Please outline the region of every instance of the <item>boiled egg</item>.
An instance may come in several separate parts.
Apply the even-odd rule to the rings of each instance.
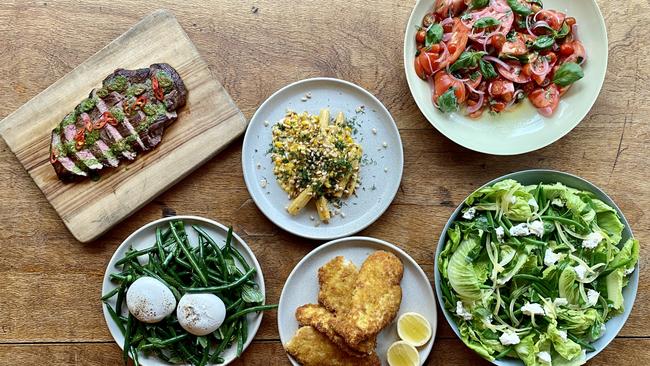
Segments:
[[[225,305],[219,297],[210,293],[187,293],[179,301],[176,311],[178,320],[182,328],[193,335],[202,336],[213,332],[219,328],[224,321],[226,314],[226,310]]]
[[[176,306],[176,300],[170,289],[160,281],[152,277],[145,276],[139,278],[130,285],[126,294],[126,301],[129,312],[136,318],[145,323],[156,323],[162,320],[173,312]]]

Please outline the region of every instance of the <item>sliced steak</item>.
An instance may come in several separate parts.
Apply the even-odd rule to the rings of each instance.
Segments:
[[[52,132],[50,152],[50,160],[59,179],[67,182],[93,175],[105,168],[117,167],[121,160],[134,160],[137,156],[137,152],[144,152],[152,149],[160,143],[166,127],[177,119],[177,109],[185,105],[187,97],[187,90],[177,71],[168,64],[161,63],[134,70],[118,69],[104,79],[101,87],[91,91],[88,97],[75,107],[74,111],[68,114]]]

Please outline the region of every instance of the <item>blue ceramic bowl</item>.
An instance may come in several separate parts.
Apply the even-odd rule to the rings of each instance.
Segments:
[[[617,205],[599,188],[586,180],[568,173],[559,171],[535,169],[515,172],[505,175],[486,183],[484,187],[506,179],[513,179],[524,185],[535,185],[539,183],[561,183],[569,187],[591,192],[599,199],[616,209],[624,226],[624,230],[622,234],[622,243],[634,236],[627,220]],[[606,324],[606,330],[603,336],[591,344],[596,350],[586,353],[587,360],[591,359],[604,349],[618,334],[628,318],[635,300],[639,281],[638,263],[637,267],[630,277],[629,283],[623,290],[625,312],[609,320]],[[466,205],[462,202],[453,213],[445,226],[439,240],[436,252],[435,269],[435,288],[437,299],[442,308],[443,313],[447,321],[455,333],[460,338],[458,327],[451,313],[443,307],[444,302],[440,288],[441,278],[438,267],[438,258],[447,240],[447,231],[452,224],[461,214],[461,209]],[[520,360],[509,358],[493,361],[493,364],[501,366],[519,366],[524,364]]]

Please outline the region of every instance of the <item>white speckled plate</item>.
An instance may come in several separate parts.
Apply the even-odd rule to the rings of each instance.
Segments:
[[[196,225],[202,227],[221,247],[225,244],[228,228],[210,219],[194,216],[173,216],[154,221],[138,229],[122,242],[113,255],[108,264],[104,277],[102,289],[102,294],[106,294],[116,288],[116,283],[110,280],[110,274],[120,272],[120,268],[115,265],[118,260],[122,259],[130,246],[137,250],[149,247],[155,243],[156,228],[161,225],[166,226],[170,220],[182,220],[187,224],[186,229],[190,243],[198,243],[198,235],[190,225]],[[255,256],[250,248],[237,234],[233,233],[232,245],[240,252],[250,266],[256,269],[254,280],[258,285],[261,292],[265,296],[265,289],[264,280],[261,268]],[[248,347],[258,330],[262,320],[263,313],[252,313],[247,315],[248,325],[248,338],[244,344],[244,350]],[[104,306],[102,306],[105,319],[110,332],[116,343],[122,348],[124,343],[124,336]],[[169,364],[156,357],[146,357],[140,353],[139,360],[142,366],[164,366]],[[221,365],[227,365],[236,359],[236,345],[234,344],[223,352],[222,357],[224,361]],[[109,300],[109,304],[114,308],[116,303],[116,295]],[[122,314],[128,314],[125,300],[122,307]],[[139,259],[142,264],[146,263],[146,256],[142,255]]]
[[[342,256],[351,261],[359,268],[370,254],[378,250],[385,250],[393,253],[401,260],[404,266],[404,275],[401,282],[402,290],[402,302],[396,318],[407,312],[416,312],[421,314],[431,323],[432,337],[426,344],[418,348],[421,364],[425,362],[433,346],[437,327],[437,315],[436,302],[430,282],[426,274],[416,262],[405,252],[396,246],[378,239],[367,237],[350,237],[335,240],[321,245],[307,255],[296,265],[287,279],[281,294],[278,311],[278,328],[281,341],[283,345],[287,344],[298,329],[298,324],[295,318],[296,308],[305,304],[317,303],[319,289],[318,278],[318,269],[335,257]],[[387,365],[386,356],[387,349],[391,344],[399,339],[395,321],[378,334],[376,352],[383,365]],[[289,355],[290,360],[294,366],[300,365]]]
[[[497,115],[486,113],[480,118],[476,120],[458,113],[450,114],[443,114],[434,107],[431,100],[431,90],[429,84],[418,77],[414,70],[414,60],[416,48],[415,40],[416,26],[421,24],[423,16],[432,9],[434,0],[418,0],[414,8],[405,30],[404,49],[404,66],[411,93],[422,113],[437,130],[458,144],[476,151],[499,155],[514,155],[536,150],[551,144],[565,135],[581,122],[596,101],[605,78],[608,56],[608,43],[604,19],[595,0],[568,1],[564,0],[544,0],[544,9],[558,9],[577,19],[579,38],[586,48],[587,60],[584,66],[584,78],[575,83],[567,93],[561,98],[559,107],[551,118],[542,117],[527,100],[511,110]]]
[[[252,118],[247,129],[242,148],[242,162],[245,181],[250,194],[261,211],[278,226],[296,235],[314,239],[331,239],[351,235],[367,227],[382,215],[392,201],[399,187],[403,168],[403,153],[400,135],[393,119],[383,104],[367,91],[358,86],[343,80],[327,78],[314,78],[296,82],[277,91],[260,106]],[[273,164],[268,153],[272,138],[272,126],[283,118],[288,108],[298,112],[307,111],[312,114],[318,114],[321,108],[329,107],[332,117],[342,110],[347,118],[356,118],[356,140],[362,146],[364,157],[360,171],[361,185],[353,196],[343,200],[342,215],[334,215],[328,224],[320,223],[314,204],[310,202],[297,216],[292,216],[284,209],[291,201],[277,182],[273,173]],[[311,93],[311,98],[305,98],[306,93]]]

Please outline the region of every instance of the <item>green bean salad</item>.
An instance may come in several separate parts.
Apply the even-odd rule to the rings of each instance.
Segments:
[[[118,271],[109,276],[117,287],[101,297],[110,316],[124,336],[123,355],[125,364],[131,357],[135,365],[139,365],[141,355],[154,356],[171,364],[188,363],[194,365],[204,365],[224,362],[223,352],[231,346],[236,346],[236,354],[239,358],[249,336],[247,314],[277,308],[277,305],[264,305],[264,296],[254,278],[256,271],[232,244],[233,237],[232,228],[229,228],[224,246],[220,247],[210,235],[200,226],[191,226],[198,234],[198,243],[190,243],[184,221],[174,220],[156,228],[156,239],[152,246],[138,250],[130,248],[116,264]],[[145,278],[155,284],[160,283],[162,298],[170,291],[167,302],[159,304],[158,308],[165,309],[161,315],[150,308],[142,309],[142,303],[133,305],[139,298],[135,295],[131,296],[129,289],[133,286],[133,293],[138,281]],[[205,297],[222,307],[221,321],[209,328],[195,328],[201,324],[200,311],[218,312],[218,306],[189,305],[181,310],[184,299],[197,294]],[[146,288],[145,292],[153,293],[159,290],[152,286]],[[123,312],[123,304],[128,305],[128,310]],[[208,320],[215,316],[208,314]]]

